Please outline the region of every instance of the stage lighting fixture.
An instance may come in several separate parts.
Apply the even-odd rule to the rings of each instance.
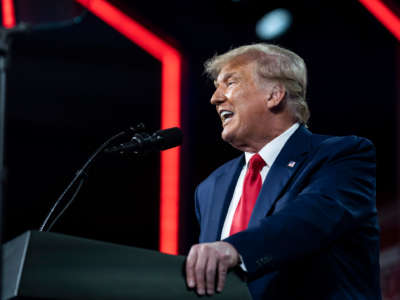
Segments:
[[[266,14],[257,22],[256,27],[256,33],[259,38],[265,40],[270,40],[278,37],[284,34],[288,30],[291,25],[292,21],[292,17],[291,13],[286,9],[280,8],[272,11]]]

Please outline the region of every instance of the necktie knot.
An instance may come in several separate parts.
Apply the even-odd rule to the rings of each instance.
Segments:
[[[259,154],[256,154],[250,159],[249,164],[249,169],[257,173],[261,171],[261,170],[266,164],[265,162]]]

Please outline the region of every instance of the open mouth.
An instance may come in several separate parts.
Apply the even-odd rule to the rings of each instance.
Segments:
[[[227,123],[233,116],[234,115],[233,112],[226,110],[222,110],[220,113],[220,115],[223,125]]]

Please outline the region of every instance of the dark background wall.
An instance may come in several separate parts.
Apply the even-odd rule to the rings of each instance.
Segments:
[[[357,1],[253,1],[249,0],[193,1],[146,1],[112,0],[108,1],[177,47],[184,56],[182,114],[185,142],[182,148],[182,169],[180,253],[185,254],[197,238],[198,229],[193,211],[192,195],[195,187],[214,169],[239,153],[220,140],[221,125],[213,107],[208,103],[214,86],[203,74],[203,63],[207,58],[236,46],[260,41],[254,31],[255,24],[266,12],[279,7],[287,8],[293,13],[293,25],[286,34],[273,42],[295,51],[305,59],[309,69],[308,101],[311,111],[310,130],[319,133],[337,135],[359,135],[371,139],[377,148],[378,166],[378,180],[377,203],[381,216],[383,250],[399,245],[397,181],[398,146],[397,116],[399,96],[399,42]],[[17,37],[13,43],[12,62],[9,72],[7,109],[6,162],[8,173],[4,227],[6,241],[27,230],[39,227],[51,205],[91,153],[107,138],[115,133],[139,122],[144,122],[151,131],[160,128],[160,63],[100,20],[89,13],[81,24],[62,29],[37,32]],[[75,202],[55,227],[54,231],[153,249],[158,249],[158,194],[159,154],[151,154],[144,157],[105,156],[99,159],[89,173],[89,179]],[[36,4],[33,16],[51,19],[54,13],[46,10],[44,3],[41,11]]]

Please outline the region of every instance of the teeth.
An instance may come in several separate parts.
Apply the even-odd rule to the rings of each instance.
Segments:
[[[221,113],[221,117],[222,119],[226,119],[232,117],[233,115],[233,113],[229,111],[222,111]]]

